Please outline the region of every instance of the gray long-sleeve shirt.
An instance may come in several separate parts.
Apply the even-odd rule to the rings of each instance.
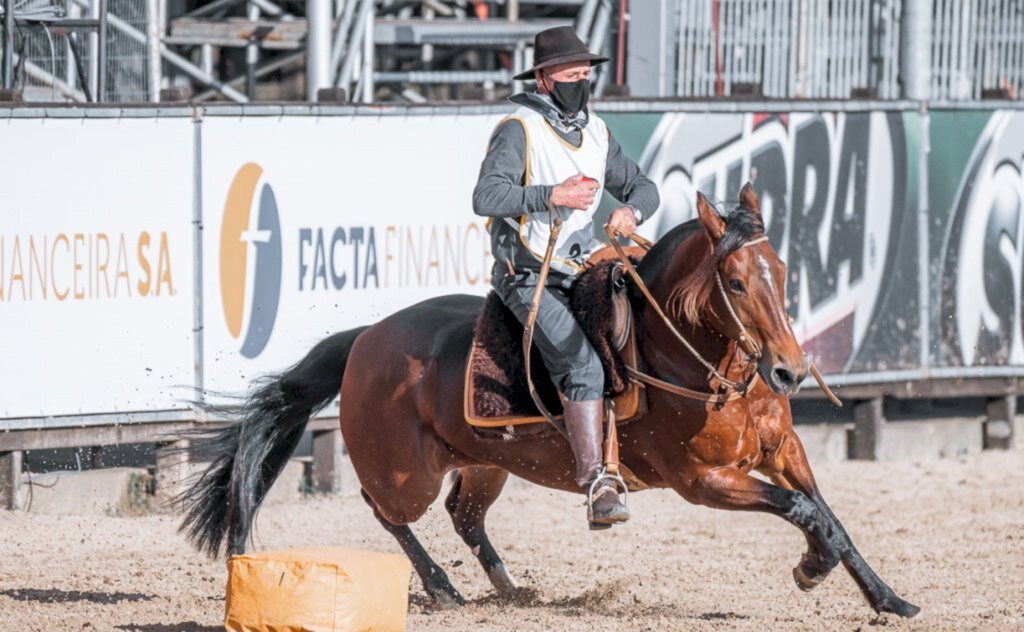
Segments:
[[[526,133],[519,120],[511,119],[496,128],[490,140],[488,151],[483,161],[473,196],[474,211],[477,215],[498,218],[516,218],[527,212],[545,212],[554,186],[550,185],[536,185],[524,186],[527,151]],[[637,164],[623,153],[620,145],[609,132],[605,180],[605,189],[621,202],[639,210],[644,221],[654,214],[660,203],[657,187],[651,180],[642,174]],[[524,253],[516,234],[504,221],[495,221],[492,226],[492,252],[501,271],[506,269],[504,261],[509,261],[516,267],[539,267],[539,263],[528,253]],[[583,135],[578,129],[567,132],[555,130],[574,146],[579,146]]]

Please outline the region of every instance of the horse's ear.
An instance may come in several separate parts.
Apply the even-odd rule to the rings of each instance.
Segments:
[[[697,191],[697,202],[698,218],[713,242],[718,242],[725,233],[726,227],[724,220],[707,200],[702,193]]]
[[[757,195],[751,183],[747,182],[742,188],[739,194],[739,200],[742,206],[759,216],[761,215],[759,200]]]

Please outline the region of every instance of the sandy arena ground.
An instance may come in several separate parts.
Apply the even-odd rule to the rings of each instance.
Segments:
[[[497,603],[476,561],[453,533],[444,510],[437,503],[417,527],[418,536],[472,603],[457,611],[434,611],[414,578],[408,629],[416,631],[633,630],[694,630],[869,629],[1024,629],[1024,451],[972,455],[961,459],[900,464],[841,463],[818,467],[818,477],[827,497],[867,560],[901,595],[923,607],[923,616],[910,622],[873,615],[842,566],[811,594],[798,591],[790,572],[804,549],[803,537],[793,528],[771,516],[720,512],[689,505],[668,491],[644,492],[633,497],[634,520],[628,525],[595,535],[587,531],[576,498],[520,484],[508,490],[490,514],[490,534],[513,574],[531,593],[522,605]],[[46,517],[0,512],[0,630],[215,630],[222,618],[225,566],[193,553],[176,531],[175,517],[111,518]],[[258,546],[343,545],[398,552],[396,544],[382,531],[360,499],[315,499],[265,509],[258,524]]]

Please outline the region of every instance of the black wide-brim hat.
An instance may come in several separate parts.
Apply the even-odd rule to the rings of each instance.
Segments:
[[[591,66],[609,61],[609,58],[589,52],[586,46],[579,38],[572,27],[567,26],[548,29],[537,33],[534,40],[534,66],[514,76],[514,80],[524,80],[533,78],[535,71],[549,67],[572,62],[589,61]]]

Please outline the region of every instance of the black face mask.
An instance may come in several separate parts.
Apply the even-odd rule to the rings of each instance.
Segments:
[[[582,79],[574,82],[560,82],[552,80],[551,98],[566,114],[574,114],[585,110],[589,101],[590,95],[590,79]]]

